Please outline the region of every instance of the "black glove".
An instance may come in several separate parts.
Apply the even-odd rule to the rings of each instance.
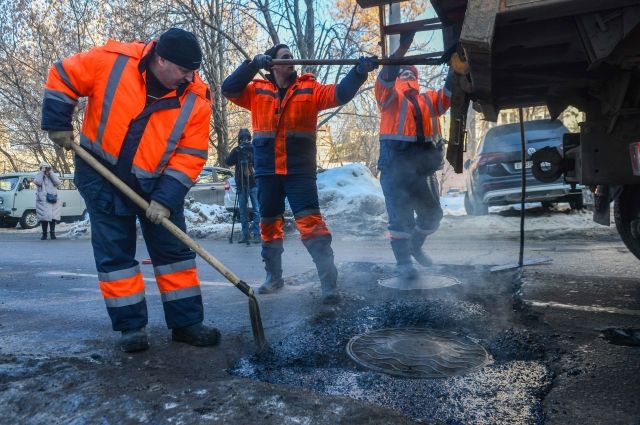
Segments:
[[[253,66],[259,69],[264,69],[268,70],[271,67],[270,62],[272,61],[272,57],[268,55],[261,54],[257,54],[253,59],[251,63]]]
[[[366,74],[378,68],[378,64],[377,62],[378,56],[372,56],[370,57],[360,57],[356,66],[356,71],[360,74]]]
[[[410,47],[414,39],[415,33],[415,31],[409,31],[400,34],[400,38],[399,43],[401,47],[408,48]]]

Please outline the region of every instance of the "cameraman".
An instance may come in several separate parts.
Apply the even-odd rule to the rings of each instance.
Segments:
[[[248,198],[250,197],[253,210],[253,220],[251,228],[252,238],[251,240],[256,243],[261,243],[259,228],[259,224],[260,218],[254,169],[252,138],[250,131],[246,128],[240,128],[238,135],[238,146],[232,150],[226,160],[227,166],[235,166],[235,178],[239,212],[242,229],[242,238],[238,243],[249,243],[249,227],[247,210]]]

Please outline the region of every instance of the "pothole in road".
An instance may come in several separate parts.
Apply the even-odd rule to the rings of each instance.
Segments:
[[[454,333],[422,328],[405,328],[403,329],[385,329],[377,330],[353,337],[347,345],[347,354],[357,363],[372,370],[392,375],[411,378],[441,378],[464,374],[480,368],[489,363],[490,359],[488,354],[484,348],[478,344],[465,337]]]
[[[271,349],[264,355],[244,357],[229,370],[233,374],[266,382],[307,388],[320,393],[346,396],[397,410],[415,421],[434,423],[537,423],[542,421],[541,401],[551,385],[551,375],[544,362],[546,341],[544,337],[519,325],[512,303],[512,274],[490,274],[487,270],[471,267],[442,267],[433,271],[445,276],[454,276],[461,284],[432,291],[399,291],[379,286],[377,281],[393,275],[392,266],[351,263],[340,267],[341,285],[345,293],[345,301],[333,319],[279,328],[280,338],[271,335]],[[391,343],[394,359],[409,369],[417,364],[411,353],[418,350],[426,354],[421,365],[423,375],[410,379],[381,372],[377,367],[368,368],[376,355],[366,358],[367,345],[363,335],[375,335]],[[440,378],[426,379],[430,364],[432,372],[439,369]],[[347,346],[351,340],[350,352],[363,361],[357,363],[347,354]],[[434,366],[443,359],[448,359],[449,363]],[[396,334],[398,329],[405,329],[404,334]],[[417,332],[406,329],[424,329]]]

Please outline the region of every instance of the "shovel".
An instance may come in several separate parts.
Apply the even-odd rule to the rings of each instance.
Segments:
[[[259,352],[263,351],[267,346],[257,300],[251,287],[210,254],[199,244],[192,239],[178,227],[167,218],[163,218],[160,224],[177,238],[195,252],[241,291],[248,297],[249,311],[252,329],[255,342]],[[74,143],[71,148],[76,154],[131,200],[139,207],[145,211],[149,208],[149,203],[123,182],[79,145]]]

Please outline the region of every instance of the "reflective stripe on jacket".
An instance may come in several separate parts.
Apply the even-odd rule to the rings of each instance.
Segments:
[[[233,93],[224,89],[234,85],[235,72],[224,81],[223,93],[230,101],[252,112],[254,163],[256,176],[267,175],[316,174],[316,132],[318,112],[330,108],[346,103],[353,95],[342,102],[339,98],[336,84],[320,84],[312,74],[305,74],[299,77],[289,86],[284,99],[280,99],[278,88],[272,81],[256,79],[250,82],[239,92]],[[236,72],[251,72],[246,62]],[[362,83],[358,80],[356,88]]]
[[[193,82],[182,88],[170,92],[146,107],[146,67],[155,43],[121,43],[110,40],[105,45],[75,55],[58,62],[50,69],[45,88],[42,116],[42,129],[47,130],[72,130],[72,114],[79,97],[88,97],[80,138],[81,145],[114,169],[127,181],[136,180],[146,195],[172,209],[181,208],[185,195],[198,176],[207,159],[211,105],[209,88],[196,73]],[[123,176],[123,172],[132,176]]]
[[[416,117],[421,117],[422,128],[425,141],[432,141],[436,144],[441,137],[441,131],[438,119],[449,109],[451,101],[451,92],[448,86],[448,80],[444,87],[438,91],[428,90],[415,96],[415,100],[419,106],[419,113],[416,113],[414,104],[406,93],[407,87],[401,80],[385,81],[382,77],[382,71],[375,82],[375,95],[378,107],[381,112],[380,127],[380,141],[414,142],[418,141],[418,131]]]

